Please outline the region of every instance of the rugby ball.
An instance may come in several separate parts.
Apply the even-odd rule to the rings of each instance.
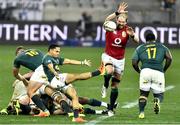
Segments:
[[[116,28],[117,27],[115,22],[111,21],[105,21],[103,25],[103,26],[106,31],[110,31],[111,32],[115,30]]]

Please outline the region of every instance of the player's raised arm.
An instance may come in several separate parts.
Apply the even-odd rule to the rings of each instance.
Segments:
[[[124,2],[123,2],[119,4],[117,11],[107,16],[107,19],[106,17],[105,21],[112,20],[117,16],[122,13],[126,13],[127,15],[128,11],[124,10],[128,7],[128,4]]]

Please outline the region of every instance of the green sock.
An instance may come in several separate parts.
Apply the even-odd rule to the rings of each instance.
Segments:
[[[139,101],[139,112],[144,112],[145,107],[147,102],[147,100],[143,98],[140,98]]]
[[[113,88],[111,89],[110,102],[110,108],[109,106],[110,109],[108,110],[113,110],[114,106],[115,103],[118,96],[118,88]]]

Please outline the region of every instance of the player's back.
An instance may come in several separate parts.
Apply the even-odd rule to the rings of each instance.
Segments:
[[[33,49],[29,49],[23,52],[17,56],[14,62],[14,64],[18,69],[20,66],[21,65],[29,69],[34,71],[38,66],[42,64],[42,59],[44,55],[41,51]]]
[[[12,101],[20,99],[22,96],[26,96],[27,94],[27,89],[23,82],[19,80],[15,80],[14,84],[13,82],[13,87],[14,89],[13,94],[11,100]]]
[[[157,42],[153,42],[151,43],[147,43],[140,46],[137,50],[138,55],[140,60],[142,63],[142,68],[141,66],[142,70],[144,68],[149,68],[161,71],[162,73],[163,71],[163,63],[165,55],[168,50],[163,44]]]

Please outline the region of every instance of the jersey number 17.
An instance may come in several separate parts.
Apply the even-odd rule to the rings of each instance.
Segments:
[[[155,59],[156,57],[156,48],[155,47],[153,48],[147,48],[147,50],[146,51],[148,55],[148,59]]]

